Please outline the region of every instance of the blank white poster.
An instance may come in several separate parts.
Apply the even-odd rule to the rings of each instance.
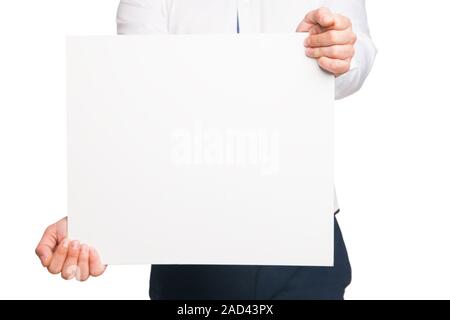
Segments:
[[[67,41],[68,153],[68,208],[70,236],[97,248],[105,264],[200,264],[333,266],[333,123],[334,77],[322,71],[314,60],[304,57],[303,34],[280,35],[221,35],[70,37]]]

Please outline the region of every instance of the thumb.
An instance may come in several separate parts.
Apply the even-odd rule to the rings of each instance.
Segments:
[[[53,252],[50,247],[49,247],[45,245],[39,244],[35,251],[40,260],[43,267],[48,267],[52,259],[53,253]]]
[[[314,24],[309,23],[304,20],[298,25],[296,32],[300,32],[298,33],[305,32],[309,32],[310,30],[314,25]]]
[[[52,259],[53,253],[56,248],[58,244],[58,238],[57,229],[56,225],[50,225],[45,231],[35,251],[36,254],[39,258],[41,262],[44,267],[48,267]]]
[[[316,10],[314,10],[308,13],[298,27],[296,32],[309,32],[312,27],[316,25],[326,28],[333,26],[335,22],[335,16],[327,7],[323,7]]]

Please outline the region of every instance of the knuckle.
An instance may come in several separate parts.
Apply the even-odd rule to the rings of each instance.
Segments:
[[[79,254],[78,261],[79,263],[83,263],[88,262],[89,258],[89,255],[82,252]]]
[[[337,32],[335,31],[329,31],[327,34],[327,40],[331,43],[337,43],[338,37]]]
[[[324,16],[322,15],[328,14],[329,10],[327,7],[323,6],[319,8],[317,12],[319,16]]]
[[[82,270],[87,269],[88,271],[90,266],[89,263],[89,259],[85,257],[80,256],[77,263],[78,263],[79,268]]]
[[[340,47],[334,46],[332,47],[330,47],[330,56],[335,57],[339,56],[339,55],[341,51],[339,48]]]
[[[57,255],[61,256],[65,256],[68,250],[67,248],[66,248],[62,245],[61,245],[57,248],[56,253]]]
[[[349,26],[347,27],[352,28],[353,25],[351,19],[345,16],[342,16],[342,18],[346,26]]]
[[[80,252],[79,248],[70,248],[68,252],[68,257],[74,258],[78,258]]]
[[[78,256],[79,255],[77,250],[69,250],[68,255],[68,257],[73,258],[77,258]]]
[[[318,58],[322,56],[323,54],[322,50],[321,48],[317,48],[313,50],[313,56],[314,58]]]
[[[69,243],[68,245],[67,241],[65,241],[61,243],[57,246],[56,253],[62,256],[65,256],[69,250]]]

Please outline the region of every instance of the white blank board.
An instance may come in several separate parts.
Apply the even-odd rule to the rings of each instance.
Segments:
[[[281,35],[221,35],[70,37],[67,42],[68,146],[68,208],[70,237],[90,244],[98,249],[104,264],[200,264],[333,266],[333,122],[334,78],[320,69],[315,61],[304,57],[303,34]]]

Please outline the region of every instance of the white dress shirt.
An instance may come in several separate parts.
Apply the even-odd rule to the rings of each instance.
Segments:
[[[352,63],[350,71],[336,78],[336,99],[340,99],[352,94],[360,89],[369,73],[376,55],[376,49],[370,37],[365,6],[365,0],[120,0],[117,16],[117,28],[118,34],[130,35],[135,34],[171,34],[236,33],[238,19],[240,33],[284,33],[295,32],[299,24],[307,13],[312,10],[324,6],[351,19],[354,31],[357,35],[358,39],[355,45],[356,51]],[[335,200],[335,210],[338,211],[338,204]]]

